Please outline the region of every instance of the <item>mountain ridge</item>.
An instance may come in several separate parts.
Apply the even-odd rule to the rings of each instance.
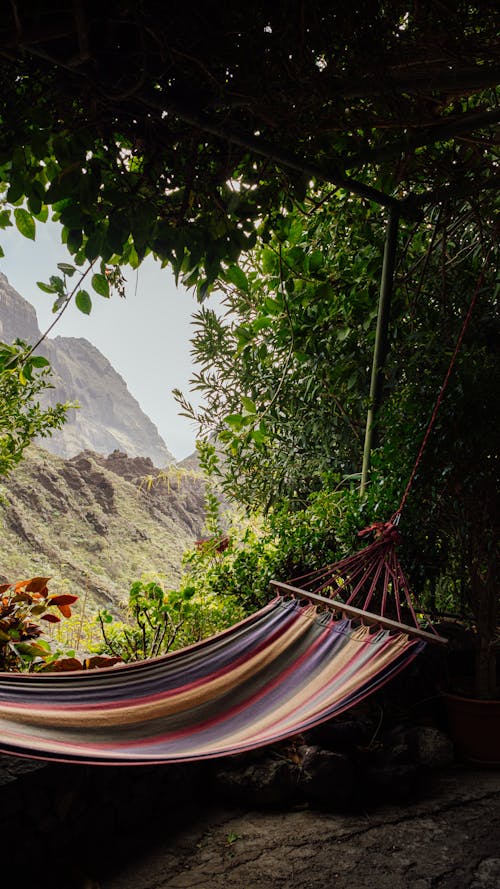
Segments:
[[[77,409],[70,409],[64,427],[42,442],[44,448],[62,457],[71,458],[85,449],[107,455],[117,448],[133,457],[149,457],[155,466],[163,467],[176,462],[151,419],[143,412],[138,402],[130,393],[124,380],[102,353],[86,339],[57,336],[51,339],[47,337],[36,351],[49,359],[54,373],[54,388],[45,392],[41,403],[52,406],[55,402],[76,402],[81,406]],[[35,308],[12,287],[4,274],[0,272],[0,339],[9,343],[19,338],[34,344],[41,336]]]
[[[0,482],[0,575],[6,582],[16,581],[28,576],[52,576],[51,587],[55,593],[70,589],[93,609],[103,606],[114,610],[126,599],[130,583],[146,574],[161,576],[166,586],[175,587],[181,572],[182,553],[201,535],[204,519],[204,482],[193,474],[186,473],[170,484],[166,484],[162,472],[154,467],[150,458],[131,458],[119,450],[106,457],[86,450],[70,459],[63,458],[31,445],[13,472]],[[144,469],[152,484],[144,486]]]

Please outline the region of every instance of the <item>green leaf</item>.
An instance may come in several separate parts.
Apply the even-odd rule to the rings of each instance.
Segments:
[[[76,295],[75,300],[76,305],[81,312],[88,315],[90,313],[92,306],[92,302],[88,292],[84,290],[80,290]]]
[[[229,415],[225,418],[225,422],[232,428],[238,431],[241,429],[244,424],[244,417],[240,414],[233,414]]]
[[[236,265],[234,265],[229,268],[225,274],[226,279],[231,283],[233,283],[238,289],[246,292],[249,288],[248,280],[245,274],[241,268]]]
[[[267,437],[265,433],[260,430],[252,430],[251,435],[252,440],[259,446],[265,442]]]
[[[57,268],[61,271],[66,275],[70,277],[75,273],[76,269],[74,265],[67,263],[62,262],[57,264]]]
[[[30,643],[22,642],[17,642],[15,646],[16,651],[21,655],[32,659],[44,653],[44,648],[37,642]]]
[[[272,297],[266,297],[264,300],[264,307],[266,312],[270,315],[278,315],[282,313],[283,307],[282,301],[276,299]]]
[[[34,215],[38,221],[44,223],[47,221],[48,217],[48,208],[46,205],[42,205],[42,206],[39,212],[35,214]]]
[[[67,241],[66,241],[69,251],[73,254],[77,252],[81,245],[83,240],[83,235],[81,229],[69,229],[67,236]]]
[[[13,172],[9,188],[7,194],[7,201],[12,204],[14,204],[25,194],[25,189],[23,180],[13,168]]]
[[[44,292],[50,294],[57,292],[55,288],[42,282],[36,282],[38,287]]]
[[[33,367],[32,362],[28,360],[24,365],[20,374],[20,378],[22,382],[29,380],[30,382],[32,379],[32,375]]]
[[[5,228],[13,225],[10,219],[10,210],[2,210],[0,213],[0,228]]]
[[[91,281],[93,289],[100,295],[107,298],[110,296],[109,283],[105,275],[101,274],[94,274]]]
[[[28,199],[28,206],[31,213],[36,216],[41,212],[42,206],[42,201],[39,195],[35,194],[31,194]]]
[[[50,285],[54,288],[54,292],[58,292],[61,296],[65,294],[65,287],[63,279],[58,276],[51,276],[49,280],[50,280]]]
[[[17,207],[14,211],[16,226],[21,234],[28,239],[35,240],[36,230],[36,225],[32,215],[29,211],[24,208]]]
[[[257,333],[261,330],[272,326],[273,323],[271,317],[262,317],[256,319],[252,324],[253,332]]]
[[[53,313],[57,313],[68,300],[68,297],[64,294],[60,296],[59,296],[53,305],[52,310]]]
[[[271,249],[265,248],[262,254],[262,269],[265,274],[268,274],[274,271],[276,266],[277,260],[275,253]]]
[[[246,396],[242,396],[241,401],[242,401],[242,405],[245,411],[250,414],[256,414],[256,406],[254,401]]]
[[[96,230],[88,237],[84,248],[86,257],[89,261],[93,261],[100,255],[103,241],[102,234]]]
[[[322,267],[324,260],[323,253],[319,250],[315,250],[309,257],[309,268],[311,272],[315,272]]]
[[[30,359],[32,366],[39,368],[43,367],[50,366],[48,359],[42,356],[34,356]]]

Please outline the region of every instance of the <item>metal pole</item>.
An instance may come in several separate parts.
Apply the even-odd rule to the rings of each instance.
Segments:
[[[362,497],[365,492],[369,474],[371,453],[373,446],[375,420],[381,402],[382,382],[382,371],[387,353],[390,307],[393,285],[399,221],[399,209],[395,207],[390,207],[386,232],[376,332],[372,366],[369,407],[367,415],[360,492]]]

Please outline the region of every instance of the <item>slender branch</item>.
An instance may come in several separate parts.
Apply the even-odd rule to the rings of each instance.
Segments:
[[[98,259],[94,259],[90,264],[86,271],[81,275],[78,281],[67,298],[63,306],[52,323],[49,326],[34,345],[30,349],[27,354],[26,358],[30,357],[31,355],[45,339],[59,321],[66,310],[76,292],[80,287],[82,282],[92,269]]]
[[[100,625],[103,638],[106,646],[113,655],[119,656],[113,645],[107,635],[104,626],[104,622],[102,616],[100,612],[98,612],[98,618]]]
[[[464,198],[486,190],[494,189],[500,187],[500,176],[491,176],[475,183],[471,180],[465,180],[453,185],[447,185],[416,195],[411,196],[403,201],[403,205],[409,202],[413,203],[418,208],[445,202],[447,200],[458,198]]]
[[[359,196],[389,208],[400,204],[397,199],[373,187],[357,181],[348,176],[335,164],[331,163],[320,164],[309,158],[297,155],[267,141],[249,134],[239,132],[210,118],[202,112],[169,101],[161,102],[155,101],[143,95],[137,95],[136,100],[141,104],[161,114],[171,114],[188,124],[271,160],[282,166],[292,169],[311,178],[327,181]],[[415,211],[408,203],[406,211],[410,217]]]
[[[434,144],[438,141],[444,140],[461,133],[469,133],[478,129],[484,129],[495,126],[500,120],[500,109],[495,108],[467,114],[445,123],[438,122],[435,126],[426,128],[408,136],[402,140],[382,147],[374,151],[361,152],[349,165],[354,168],[367,164],[376,164],[389,159],[411,151],[416,148]]]

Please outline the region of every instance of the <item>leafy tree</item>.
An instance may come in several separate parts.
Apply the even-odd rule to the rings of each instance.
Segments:
[[[178,391],[177,396],[183,412],[198,421],[201,433],[216,434],[230,456],[226,487],[232,495],[253,505],[269,503],[279,494],[303,496],[313,478],[333,464],[344,473],[354,472],[352,439],[362,435],[363,407],[358,391],[367,391],[371,343],[365,332],[375,313],[378,264],[377,247],[364,239],[365,231],[348,232],[347,225],[338,240],[331,233],[332,211],[325,211],[311,218],[300,210],[284,218],[277,235],[255,250],[244,268],[230,267],[227,275],[234,283],[221,285],[225,292],[223,315],[204,305],[194,318],[193,355],[200,368],[191,384],[203,397],[203,407],[195,412]],[[357,240],[359,261],[356,267],[345,267],[346,254],[342,244],[342,235]],[[376,261],[366,275],[370,259]],[[363,284],[352,285],[354,276]]]
[[[392,0],[377,7],[367,0],[350,3],[321,0],[305,13],[302,5],[285,2],[207,6],[193,0],[175,9],[151,1],[125,6],[119,1],[64,8],[52,1],[41,5],[29,1],[7,10],[0,27],[0,122],[0,178],[6,203],[0,215],[0,227],[13,223],[29,238],[51,210],[77,263],[118,260],[136,266],[149,251],[168,263],[202,296],[256,240],[256,225],[288,200],[303,198],[311,181],[328,182],[387,207],[397,205],[409,219],[456,193],[476,194],[495,185],[495,125],[498,121],[498,77],[495,36],[498,32],[498,5],[489,0],[449,5]]]
[[[269,506],[281,496],[307,501],[308,493],[323,484],[325,473],[345,478],[359,472],[368,396],[371,358],[373,351],[383,236],[380,220],[373,208],[329,192],[285,215],[276,233],[262,232],[265,243],[255,248],[242,266],[228,269],[232,284],[220,282],[225,294],[222,314],[204,305],[196,315],[193,354],[200,368],[192,379],[192,388],[203,395],[202,408],[194,410],[185,396],[176,392],[183,412],[198,422],[201,434],[217,436],[225,455],[225,488],[231,496],[251,507]],[[402,226],[390,334],[390,355],[385,370],[385,399],[405,400],[410,432],[402,456],[404,432],[396,422],[394,409],[379,418],[378,437],[398,468],[401,494],[415,454],[415,438],[428,413],[440,384],[487,251],[479,239],[492,215],[489,203],[438,214],[434,225],[423,228]],[[495,300],[485,289],[468,336],[492,344],[497,311]]]
[[[61,428],[64,423],[67,410],[73,405],[59,403],[52,407],[42,408],[39,399],[40,394],[51,387],[51,372],[48,360],[41,356],[32,354],[31,348],[24,342],[17,340],[12,346],[0,342],[0,476],[8,473],[22,457],[25,448],[37,438],[49,436],[53,430]]]

